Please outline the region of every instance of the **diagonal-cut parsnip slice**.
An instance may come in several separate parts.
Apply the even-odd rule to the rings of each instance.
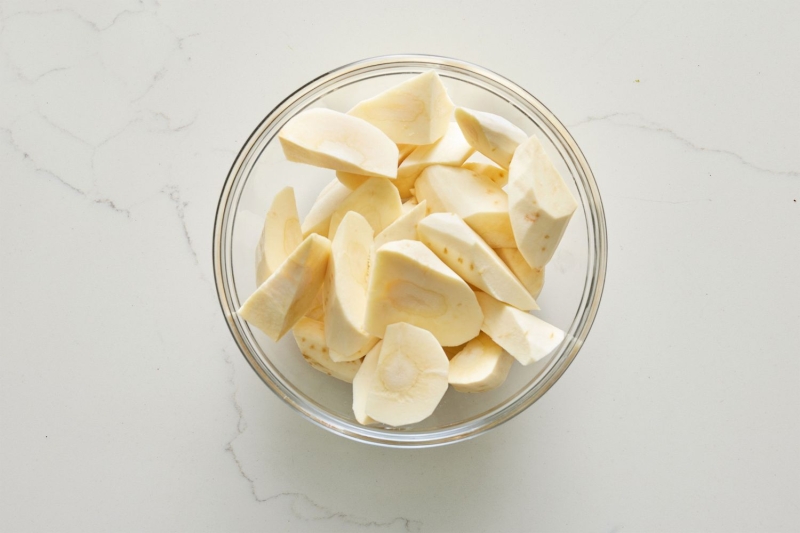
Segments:
[[[434,213],[421,220],[417,228],[421,241],[426,245],[448,266],[470,284],[486,292],[499,300],[523,310],[539,309],[537,303],[508,267],[477,233],[473,230],[459,217],[452,213]]]
[[[256,284],[261,285],[285,260],[303,240],[293,187],[286,187],[275,196],[266,216],[256,252]]]
[[[427,71],[356,105],[347,114],[363,119],[379,128],[392,140],[399,144],[423,145],[432,143],[444,135],[453,112],[454,107],[440,78],[434,71]]]
[[[522,143],[516,151],[509,170],[509,180],[508,191],[510,220],[517,247],[529,265],[534,268],[545,266],[552,257],[577,206],[577,203],[538,139],[534,136]]]
[[[475,337],[480,329],[483,318],[473,292],[465,282],[439,259],[423,244],[417,241],[403,240],[386,243],[376,251],[374,264],[370,278],[366,318],[366,329],[375,336],[384,337],[386,326],[398,322],[405,322],[430,330],[442,346],[453,346],[461,344]]]
[[[565,336],[563,331],[530,314],[503,303],[482,292],[475,292],[484,315],[484,321],[480,329],[524,366],[540,360],[549,355],[558,347]]]
[[[276,342],[309,311],[318,292],[324,281],[331,249],[330,240],[313,233],[303,241],[284,262],[244,303],[238,311],[239,315],[249,323],[259,328]]]
[[[293,118],[281,129],[278,135],[287,160],[347,172],[387,178],[396,178],[397,164],[399,154],[397,145],[375,126],[357,117],[323,108],[317,108],[304,111]]]

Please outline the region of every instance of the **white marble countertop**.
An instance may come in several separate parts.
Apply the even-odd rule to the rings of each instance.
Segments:
[[[446,532],[797,531],[800,527],[800,126],[798,2],[549,2],[496,1],[478,8],[463,2],[215,2],[155,0],[1,0],[0,5],[0,303],[0,531],[405,531]],[[347,441],[304,422],[265,387],[238,352],[223,322],[212,283],[211,236],[218,193],[236,152],[263,115],[296,87],[329,69],[365,56],[419,51],[457,57],[491,68],[528,88],[568,125],[593,167],[607,210],[610,250],[606,291],[597,321],[585,347],[560,382],[526,413],[483,437],[451,447],[417,451],[381,449]]]

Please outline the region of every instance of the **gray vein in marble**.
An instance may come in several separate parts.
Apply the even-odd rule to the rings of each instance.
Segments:
[[[161,79],[165,76],[168,68],[164,66],[160,69],[153,75],[151,80],[148,85],[142,93],[131,100],[131,104],[139,101],[149,94],[150,92]]]
[[[420,521],[399,517],[385,521],[372,521],[344,513],[332,510],[314,501],[306,495],[298,492],[283,492],[266,497],[259,497],[256,488],[256,480],[247,474],[233,444],[247,430],[247,424],[242,406],[238,398],[238,387],[235,381],[236,369],[230,353],[226,350],[222,350],[224,359],[230,370],[228,381],[232,388],[231,402],[237,414],[237,421],[234,434],[225,447],[225,452],[230,454],[240,475],[248,484],[253,499],[259,503],[267,503],[274,502],[284,499],[291,499],[291,512],[297,518],[304,521],[321,521],[338,519],[349,524],[365,527],[390,527],[395,524],[402,523],[406,532],[419,532],[423,529]]]
[[[106,206],[118,213],[123,215],[127,218],[131,219],[131,212],[127,209],[121,208],[116,205],[114,201],[109,198],[96,198],[88,192],[68,182],[49,170],[38,166],[31,156],[18,145],[13,137],[13,132],[6,128],[0,128],[6,135],[9,145],[16,151],[21,154],[24,159],[30,162],[35,174],[44,176],[55,182],[59,183],[71,191],[87,199],[93,203]]]
[[[59,8],[50,10],[38,11],[33,10],[19,11],[10,15],[3,16],[3,20],[7,21],[13,18],[24,15],[43,15],[59,13],[65,13],[74,16],[97,32],[103,32],[114,26],[121,17],[127,15],[133,15],[141,13],[145,11],[143,4],[140,0],[139,3],[143,9],[135,10],[126,9],[120,12],[116,15],[108,25],[101,27],[96,23],[88,19],[75,10],[67,7]]]
[[[181,199],[180,191],[178,187],[174,185],[170,185],[161,190],[164,192],[174,205],[176,212],[181,224],[185,239],[194,259],[194,263],[199,267],[199,259],[185,219],[185,208],[189,204]]]
[[[321,505],[314,501],[305,494],[296,492],[283,492],[261,500],[261,502],[268,502],[290,498],[292,499],[291,510],[293,515],[297,518],[306,521],[324,521],[328,520],[339,519],[349,524],[357,525],[363,527],[389,527],[399,522],[403,524],[405,531],[410,533],[415,532],[420,532],[423,526],[422,522],[401,517],[397,517],[391,520],[385,521],[371,521],[340,512],[332,510]],[[302,512],[301,507],[303,505],[310,508],[314,511],[313,515]]]
[[[704,147],[696,144],[666,127],[649,120],[637,113],[618,112],[600,116],[590,116],[585,119],[568,126],[568,128],[574,129],[595,122],[608,121],[623,126],[665,134],[674,140],[695,151],[716,154],[725,155],[734,159],[744,166],[765,173],[790,177],[800,177],[800,172],[774,169],[760,166],[747,160],[738,153],[728,150]],[[634,122],[623,120],[625,117],[632,118],[639,122]]]

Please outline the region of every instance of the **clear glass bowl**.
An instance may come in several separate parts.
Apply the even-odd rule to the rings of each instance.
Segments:
[[[422,447],[443,445],[474,437],[514,417],[535,402],[559,379],[579,351],[588,334],[599,305],[605,277],[607,247],[605,221],[601,199],[589,165],[571,135],[556,117],[528,92],[507,79],[484,68],[458,60],[436,56],[406,55],[377,57],[350,64],[323,75],[295,91],[266,116],[247,140],[232,166],[221,193],[215,222],[213,252],[216,285],[222,310],[235,341],[253,369],[278,396],[309,420],[328,430],[353,440],[392,447]],[[542,310],[535,314],[566,331],[566,338],[551,357],[525,368],[515,363],[505,384],[494,391],[476,394],[461,394],[450,388],[433,415],[420,423],[400,428],[361,426],[353,418],[351,386],[316,371],[303,360],[290,333],[276,343],[238,317],[235,310],[256,289],[254,253],[264,217],[274,195],[286,185],[294,186],[301,217],[305,215],[322,187],[335,178],[333,171],[285,161],[276,135],[287,121],[306,108],[325,107],[344,112],[361,100],[431,68],[439,73],[456,105],[499,114],[529,133],[538,135],[580,204],[552,261],[547,265],[544,289],[538,300]]]

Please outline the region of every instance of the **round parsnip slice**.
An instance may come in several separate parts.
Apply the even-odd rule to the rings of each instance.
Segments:
[[[376,126],[386,134],[390,139],[399,144],[423,145],[432,143],[444,135],[451,117],[454,107],[440,78],[434,71],[428,71],[406,81],[356,105],[347,114],[363,119]]]
[[[346,362],[334,362],[330,357],[328,348],[326,344],[324,323],[307,317],[302,317],[292,329],[293,334],[303,358],[314,368],[337,379],[347,382],[352,383],[355,376],[361,365],[361,360]]]
[[[417,229],[421,241],[426,245],[448,266],[470,284],[486,292],[499,300],[524,310],[539,309],[534,299],[507,266],[476,232],[469,227],[458,215],[451,213],[435,213],[426,217],[418,224]]]
[[[392,183],[397,187],[401,197],[405,198],[411,195],[410,191],[414,187],[414,183],[423,170],[428,166],[438,164],[452,166],[461,166],[474,151],[465,139],[459,127],[455,122],[451,122],[445,135],[434,143],[417,147],[398,167],[397,177]]]
[[[525,132],[504,118],[494,114],[458,107],[455,111],[455,118],[469,144],[478,151],[505,169],[508,169],[516,148],[528,138]]]
[[[494,250],[497,254],[526,288],[533,298],[538,298],[543,287],[545,276],[545,267],[531,268],[517,248],[499,248]]]
[[[495,163],[479,152],[475,151],[462,165],[462,168],[468,169],[481,176],[488,178],[501,187],[505,186],[508,181],[508,171],[495,164]]]
[[[367,297],[367,281],[369,270],[370,253],[373,240],[373,231],[366,219],[356,212],[350,211],[344,217],[331,244],[331,255],[324,288],[325,336],[331,359],[337,362],[350,361],[359,359],[379,340],[365,331],[364,325]]]
[[[305,110],[293,118],[279,131],[279,138],[287,160],[340,171],[387,178],[396,178],[397,164],[399,154],[397,145],[375,126],[359,118],[324,108]]]
[[[402,203],[396,188],[391,184],[390,180],[382,178],[370,178],[357,188],[338,205],[332,215],[328,234],[331,239],[335,238],[338,226],[346,214],[351,211],[355,211],[363,216],[371,226],[375,234],[379,233],[398,218],[402,212]]]
[[[303,241],[289,256],[284,262],[244,303],[238,311],[239,315],[249,323],[260,329],[276,342],[310,310],[317,294],[324,281],[329,259],[331,254],[331,245],[329,240],[313,233]]]
[[[376,373],[379,354],[384,341],[379,341],[365,356],[359,369],[353,380],[353,409],[356,420],[360,423],[366,425],[376,422],[366,414],[366,409],[367,397]]]
[[[256,251],[256,284],[261,285],[285,260],[303,240],[293,187],[286,187],[276,195],[267,213]]]
[[[508,196],[502,188],[486,177],[480,176],[467,169],[440,165],[435,165],[426,168],[415,183],[415,194],[418,201],[427,200],[429,212],[448,212],[457,214],[485,240],[492,248],[507,247],[516,247],[508,211]]]
[[[558,347],[565,336],[563,331],[530,314],[503,303],[482,292],[475,293],[484,315],[484,321],[480,329],[524,366],[540,360],[549,355]]]
[[[533,268],[545,266],[552,257],[577,206],[576,201],[545,151],[537,137],[533,136],[518,147],[510,166],[508,191],[510,220],[517,246],[527,263]]]
[[[377,250],[370,278],[365,326],[368,332],[379,337],[384,337],[387,326],[397,322],[406,322],[431,331],[442,346],[455,346],[466,342],[478,335],[483,318],[474,293],[465,282],[421,242],[408,240],[388,242]]]
[[[431,415],[447,390],[449,361],[435,337],[427,330],[405,323],[396,323],[388,326],[379,355],[374,377],[370,385],[366,401],[366,414],[377,421],[392,426],[401,426],[419,422]]]
[[[448,381],[456,391],[469,393],[482,392],[496,388],[501,385],[506,379],[514,359],[489,337],[483,332],[476,338],[471,341],[454,357],[450,360]]]
[[[327,238],[332,214],[351,193],[351,190],[337,180],[333,180],[322,189],[307,215],[303,221],[301,228],[304,238],[313,233],[316,233]]]

